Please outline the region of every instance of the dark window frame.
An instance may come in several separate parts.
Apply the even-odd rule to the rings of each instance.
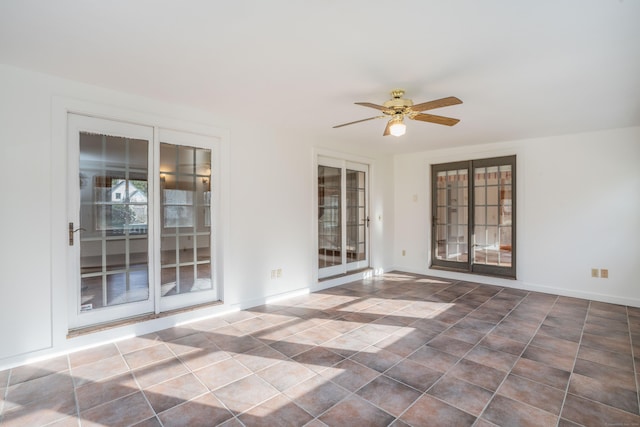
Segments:
[[[516,176],[516,155],[461,161],[431,165],[431,247],[430,268],[475,274],[486,275],[503,278],[516,279],[517,242],[516,238],[517,234],[517,208],[516,204],[517,196],[516,189],[517,185]],[[474,185],[475,169],[480,168],[511,165],[511,265],[507,267],[495,265],[474,263],[474,253],[473,236],[475,225],[475,196]],[[451,261],[437,258],[438,241],[437,232],[437,172],[466,169],[469,182],[467,186],[467,233],[466,237],[467,249],[467,261]]]

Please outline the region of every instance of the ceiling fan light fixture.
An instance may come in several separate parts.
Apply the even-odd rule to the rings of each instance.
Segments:
[[[397,137],[404,135],[406,132],[406,126],[403,122],[402,116],[397,118],[394,118],[390,120],[390,124],[389,129],[390,134]]]

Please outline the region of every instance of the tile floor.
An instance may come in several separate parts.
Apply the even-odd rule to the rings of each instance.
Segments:
[[[640,362],[640,313],[638,308],[401,273],[393,273],[315,293],[95,348],[44,362],[0,372],[0,426],[254,426],[494,426],[640,426],[637,368]]]

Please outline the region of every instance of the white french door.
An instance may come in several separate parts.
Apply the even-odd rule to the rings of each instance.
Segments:
[[[68,234],[70,255],[69,270],[70,284],[69,329],[107,322],[153,312],[154,306],[153,268],[150,255],[154,251],[148,233],[153,224],[153,182],[150,178],[154,128],[70,114],[68,118],[68,171],[69,215]]]
[[[69,329],[75,329],[178,308],[215,301],[217,296],[213,270],[214,264],[212,206],[218,198],[212,196],[212,161],[214,145],[209,137],[165,130],[147,126],[73,114],[68,114],[68,169],[69,221],[68,225]]]
[[[216,255],[214,241],[216,216],[212,213],[219,204],[219,189],[218,180],[212,180],[212,165],[217,151],[211,137],[159,129],[159,152],[157,162],[159,166],[159,207],[156,219],[155,240],[158,252],[156,257],[158,261],[160,294],[158,310],[164,311],[201,304],[217,300],[216,275],[214,271]]]
[[[337,159],[325,157],[318,157],[317,184],[318,198],[317,202],[318,224],[318,277],[323,278],[343,274],[369,266],[369,258],[368,165]]]

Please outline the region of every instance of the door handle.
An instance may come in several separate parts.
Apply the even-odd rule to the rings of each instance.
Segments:
[[[68,225],[68,236],[69,246],[73,246],[74,244],[74,233],[78,231],[85,231],[87,230],[81,227],[74,230],[74,226],[73,222],[69,222]]]

